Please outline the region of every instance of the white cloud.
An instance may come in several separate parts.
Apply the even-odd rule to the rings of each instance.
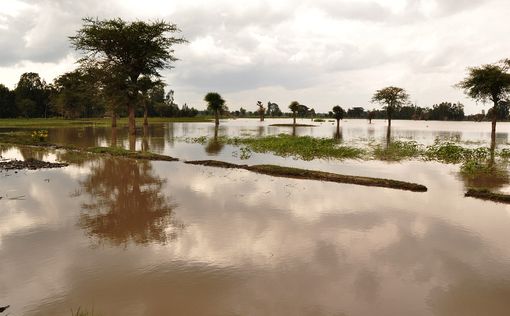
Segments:
[[[0,15],[0,45],[11,48],[0,52],[0,81],[12,87],[23,70],[40,72],[49,82],[62,71],[73,67],[73,59],[67,37],[75,33],[84,16],[104,18],[122,17],[128,19],[164,19],[177,23],[190,43],[176,49],[176,56],[181,59],[173,70],[164,72],[167,81],[176,92],[177,102],[201,107],[204,92],[215,90],[223,94],[232,108],[253,103],[257,100],[277,100],[284,105],[295,99],[326,112],[334,103],[345,106],[368,105],[373,90],[389,84],[400,85],[409,90],[413,99],[424,106],[445,100],[465,102],[468,112],[479,111],[478,107],[452,86],[464,76],[466,67],[495,61],[508,56],[510,48],[505,29],[501,24],[510,13],[510,4],[502,0],[392,0],[294,0],[256,1],[244,2],[225,0],[211,2],[203,0],[173,1],[150,0],[144,1],[108,1],[90,0],[77,3],[69,0],[17,1],[5,0],[0,3],[5,10]]]

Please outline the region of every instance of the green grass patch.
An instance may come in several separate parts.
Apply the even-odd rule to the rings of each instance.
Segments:
[[[414,141],[394,141],[389,144],[385,145],[377,144],[373,149],[373,154],[374,158],[381,160],[390,161],[398,161],[411,158],[418,157],[421,155],[422,151],[419,145]]]
[[[258,153],[271,153],[283,157],[292,157],[305,160],[322,159],[353,159],[362,158],[366,151],[358,148],[338,145],[334,139],[326,138],[316,138],[307,136],[299,137],[294,137],[289,135],[281,134],[277,136],[270,136],[258,138],[233,138],[223,139],[226,143],[239,146],[243,145],[251,151]]]

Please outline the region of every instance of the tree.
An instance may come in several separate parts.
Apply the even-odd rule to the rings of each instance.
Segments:
[[[0,117],[5,118],[10,117],[8,118],[16,117],[18,112],[16,107],[15,98],[15,94],[11,91],[5,86],[1,84],[0,85]]]
[[[409,97],[408,93],[403,89],[398,87],[390,86],[376,91],[372,98],[372,102],[376,102],[382,105],[386,111],[388,122],[388,126],[391,127],[391,121],[393,113],[400,108],[404,104],[408,103]]]
[[[64,74],[54,80],[53,85],[53,92],[51,98],[52,105],[58,114],[59,114],[66,118],[74,118],[84,116],[89,117],[98,115],[103,111],[103,107],[99,103],[99,91],[90,78],[82,69],[78,69]]]
[[[282,112],[279,107],[278,104],[270,102],[268,102],[267,109],[267,114],[271,116],[271,117],[280,116],[282,115]]]
[[[19,81],[16,86],[15,90],[16,104],[20,110],[22,115],[26,117],[45,117],[48,115],[49,99],[49,90],[45,82],[37,73],[30,72],[22,74]]]
[[[467,77],[456,85],[464,90],[465,94],[474,99],[483,103],[490,101],[493,102],[491,139],[491,148],[495,146],[496,134],[496,124],[498,117],[498,107],[501,101],[504,101],[510,94],[510,74],[508,71],[510,67],[510,63],[507,60],[497,64],[488,64],[477,67],[469,68]]]
[[[143,109],[143,119],[144,117],[143,124],[144,126],[148,126],[148,108],[150,101],[150,97],[152,90],[156,89],[162,86],[164,87],[164,83],[158,79],[154,80],[147,76],[142,76],[139,80],[141,97],[140,95],[141,102]],[[172,95],[172,104],[173,102],[173,93]],[[173,90],[170,91],[173,92]]]
[[[337,136],[341,135],[340,134],[340,120],[342,120],[345,114],[345,112],[343,108],[337,105],[332,108],[333,115],[337,122]]]
[[[258,110],[260,118],[261,123],[263,120],[264,122],[264,120],[265,109],[261,101],[257,101]]]
[[[371,124],[372,120],[373,118],[374,120],[375,112],[373,111],[368,111],[368,113],[367,117],[369,121],[369,124]]]
[[[120,79],[126,82],[126,89],[122,92],[126,95],[129,118],[129,132],[132,136],[136,133],[135,118],[135,109],[141,84],[139,80],[141,76],[152,76],[157,78],[161,77],[159,71],[166,68],[172,68],[172,63],[177,61],[172,47],[176,44],[181,44],[186,42],[185,38],[171,36],[170,34],[180,32],[176,25],[163,21],[145,22],[141,21],[127,22],[121,19],[102,20],[86,18],[82,27],[75,36],[69,38],[75,49],[83,52],[84,56],[79,62],[83,64],[94,62],[101,67],[108,66],[117,73]]]
[[[214,92],[209,92],[204,98],[204,99],[208,104],[207,108],[214,113],[215,119],[215,125],[218,126],[219,124],[219,115],[224,112],[226,108],[225,105],[225,101],[218,93]]]
[[[293,124],[295,127],[296,123],[296,114],[300,107],[300,106],[299,102],[295,101],[292,101],[289,106],[289,108],[292,112],[293,118]]]

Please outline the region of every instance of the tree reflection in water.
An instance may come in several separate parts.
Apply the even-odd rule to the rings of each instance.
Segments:
[[[214,137],[208,141],[204,149],[205,149],[206,153],[212,156],[218,155],[222,150],[224,148],[224,144],[218,139],[218,126],[215,126],[214,131]]]
[[[98,161],[91,169],[91,173],[88,178],[80,183],[82,188],[90,197],[90,202],[81,204],[83,212],[80,217],[79,224],[87,233],[91,237],[97,239],[98,243],[110,243],[114,245],[127,245],[129,241],[139,244],[159,243],[163,244],[176,238],[179,232],[183,229],[183,225],[173,218],[173,210],[176,206],[170,203],[169,199],[161,192],[166,181],[154,175],[151,163],[147,161],[139,161],[124,159],[116,159],[111,158]]]

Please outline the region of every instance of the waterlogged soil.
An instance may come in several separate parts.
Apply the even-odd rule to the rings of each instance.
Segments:
[[[507,205],[464,196],[468,188],[476,187],[479,179],[466,177],[459,172],[459,165],[430,161],[404,160],[400,162],[344,160],[298,160],[255,152],[249,159],[243,159],[237,147],[214,143],[214,136],[259,136],[292,133],[292,129],[274,129],[267,118],[265,123],[238,120],[227,122],[217,131],[208,123],[183,123],[151,126],[144,137],[142,129],[134,142],[120,129],[114,136],[108,128],[48,129],[48,142],[89,148],[114,145],[191,160],[218,160],[237,165],[273,165],[359,176],[391,179],[422,184],[429,189],[424,193],[329,182],[277,177],[236,168],[216,168],[179,162],[153,161],[104,155],[81,155],[65,150],[9,146],[0,148],[2,159],[33,159],[49,162],[68,162],[68,167],[17,172],[10,170],[0,180],[0,273],[0,306],[10,305],[10,315],[68,315],[79,307],[96,315],[464,315],[508,315],[510,290],[510,218]],[[486,146],[484,123],[465,123],[451,126],[442,122],[396,122],[393,134],[399,140],[415,140],[424,145],[432,144],[439,133],[456,134],[459,142]],[[372,128],[374,141],[384,141],[384,122],[342,122],[344,143],[365,142]],[[323,137],[333,136],[336,127],[327,123],[318,127],[297,129],[296,134]],[[508,193],[508,177],[482,181],[491,192]],[[505,146],[510,125],[498,124],[498,147]],[[185,143],[181,138],[207,136],[206,143]]]

